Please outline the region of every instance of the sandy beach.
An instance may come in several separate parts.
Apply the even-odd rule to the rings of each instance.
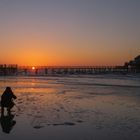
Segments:
[[[65,76],[45,77],[0,77],[0,94],[2,94],[6,86],[11,86],[13,90],[17,97],[15,101],[16,106],[12,110],[12,116],[8,119],[9,123],[5,123],[1,118],[0,140],[16,140],[18,139],[23,140],[27,139],[42,140],[109,140],[139,140],[140,138],[140,76],[128,75],[123,76],[121,75],[86,75],[80,76],[74,75],[66,77]],[[5,133],[5,129],[9,129],[9,133]],[[5,114],[6,117],[6,111]]]

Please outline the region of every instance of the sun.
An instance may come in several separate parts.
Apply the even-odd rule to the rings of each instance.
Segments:
[[[32,70],[35,70],[35,67],[33,65]]]

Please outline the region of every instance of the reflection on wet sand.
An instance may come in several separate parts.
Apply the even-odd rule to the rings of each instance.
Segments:
[[[3,132],[9,134],[10,132],[13,128],[16,123],[16,121],[14,119],[14,115],[8,113],[7,115],[2,114],[0,120],[0,122],[2,129]]]

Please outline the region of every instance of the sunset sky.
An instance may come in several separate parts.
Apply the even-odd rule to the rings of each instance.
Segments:
[[[0,0],[0,64],[4,64],[33,65],[120,65],[129,60],[140,54],[140,0]]]

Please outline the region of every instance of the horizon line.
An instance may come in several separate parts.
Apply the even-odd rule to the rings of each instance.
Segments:
[[[5,67],[10,66],[12,66],[15,67],[13,66],[18,67],[112,67],[121,66],[125,66],[123,65],[25,65],[11,64],[0,64],[0,66],[7,66]]]

